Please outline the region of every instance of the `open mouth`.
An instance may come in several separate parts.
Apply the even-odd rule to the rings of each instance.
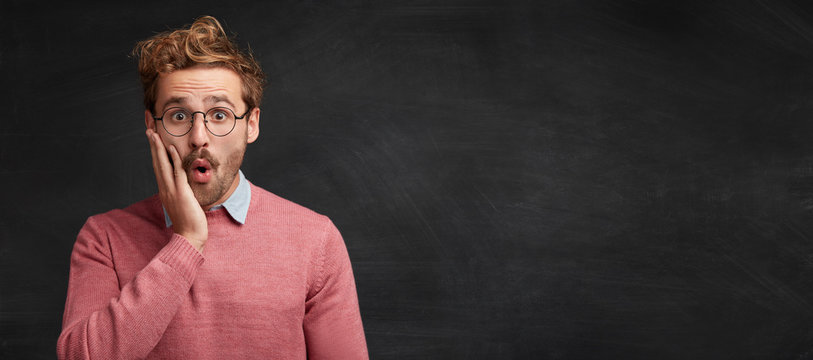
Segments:
[[[211,170],[211,166],[208,160],[201,158],[197,159],[195,159],[191,164],[191,168],[200,172],[203,173],[208,171]]]
[[[190,165],[192,180],[199,183],[204,183],[208,182],[211,177],[211,173],[212,167],[208,160],[201,158],[194,160]]]

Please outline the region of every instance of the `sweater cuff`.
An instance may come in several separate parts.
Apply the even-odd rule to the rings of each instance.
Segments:
[[[186,238],[174,232],[168,244],[157,254],[159,260],[176,270],[189,284],[193,283],[198,269],[205,260],[202,254],[189,243]]]

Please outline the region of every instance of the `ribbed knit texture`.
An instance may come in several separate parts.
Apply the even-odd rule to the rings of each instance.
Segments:
[[[245,224],[236,223],[224,209],[207,212],[209,236],[201,255],[185,238],[165,227],[160,200],[155,196],[124,209],[90,217],[78,235],[72,254],[68,293],[63,320],[63,329],[57,344],[58,358],[64,359],[368,359],[351,264],[344,243],[334,224],[326,217],[251,185],[251,202]]]

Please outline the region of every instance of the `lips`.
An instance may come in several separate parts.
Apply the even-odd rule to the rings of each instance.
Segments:
[[[194,182],[199,183],[207,183],[210,181],[212,174],[212,167],[208,160],[201,158],[193,160],[190,166],[188,172],[191,172],[191,177]]]
[[[219,167],[219,163],[211,154],[206,148],[188,154],[182,159],[183,167],[188,175],[188,177],[190,184],[197,183],[204,184],[209,182],[212,178],[213,174]]]

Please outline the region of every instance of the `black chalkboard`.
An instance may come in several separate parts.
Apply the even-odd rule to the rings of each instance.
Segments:
[[[260,139],[249,147],[243,170],[251,182],[332,218],[344,236],[353,265],[370,355],[375,359],[813,359],[813,55],[813,7],[802,1],[413,1],[367,2],[145,1],[83,5],[70,2],[32,2],[2,1],[0,29],[0,183],[3,204],[0,220],[0,358],[54,358],[66,292],[70,252],[77,233],[88,216],[133,203],[156,192],[144,130],[141,90],[130,51],[137,40],[190,23],[200,15],[215,15],[260,61],[270,81],[263,103]]]

